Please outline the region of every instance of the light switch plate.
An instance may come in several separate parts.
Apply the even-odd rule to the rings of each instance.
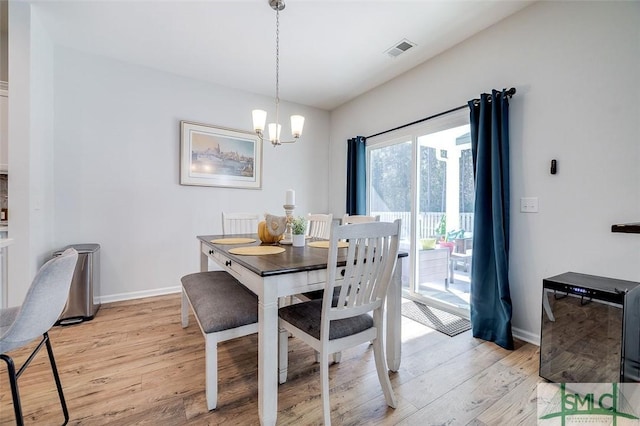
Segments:
[[[538,211],[538,198],[536,197],[524,197],[520,199],[520,211],[524,213],[537,213]]]

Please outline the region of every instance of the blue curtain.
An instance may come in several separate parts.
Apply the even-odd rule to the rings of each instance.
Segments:
[[[348,140],[347,167],[347,183],[346,206],[346,213],[350,215],[362,215],[366,214],[366,138],[362,136],[358,136]]]
[[[500,91],[493,90],[491,95],[483,93],[479,100],[468,101],[470,111],[471,141],[475,186],[475,200],[471,296],[470,314],[473,336],[493,342],[506,349],[513,349],[514,345],[511,326],[512,310],[508,275],[509,263],[509,135],[508,115],[509,105],[506,90]]]

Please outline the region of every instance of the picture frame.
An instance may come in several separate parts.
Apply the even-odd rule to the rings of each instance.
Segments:
[[[187,121],[180,121],[181,133],[180,178],[180,185],[210,186],[249,189],[261,189],[262,165],[262,141],[255,133]]]

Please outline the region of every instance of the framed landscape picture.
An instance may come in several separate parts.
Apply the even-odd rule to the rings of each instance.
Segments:
[[[262,144],[257,135],[253,133],[186,121],[181,121],[181,149],[180,172],[180,184],[185,185],[213,186],[252,189],[261,189],[261,176]]]

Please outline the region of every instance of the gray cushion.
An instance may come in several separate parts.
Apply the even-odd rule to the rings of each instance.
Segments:
[[[322,309],[322,300],[313,300],[291,305],[279,309],[279,317],[315,338],[320,340],[320,329]],[[361,332],[373,327],[373,319],[368,313],[353,317],[331,321],[330,327],[329,340],[337,339]]]
[[[191,274],[181,278],[182,285],[205,333],[211,333],[239,327],[258,322],[258,297],[247,289],[227,272],[221,271],[211,271]]]
[[[314,291],[302,293],[307,299],[312,300],[322,299],[324,294],[324,290],[318,290]],[[333,306],[336,306],[339,296],[341,286],[338,286],[334,288],[333,302]]]
[[[301,293],[310,300],[316,300],[321,299],[323,298],[324,290],[317,290],[309,292]]]

